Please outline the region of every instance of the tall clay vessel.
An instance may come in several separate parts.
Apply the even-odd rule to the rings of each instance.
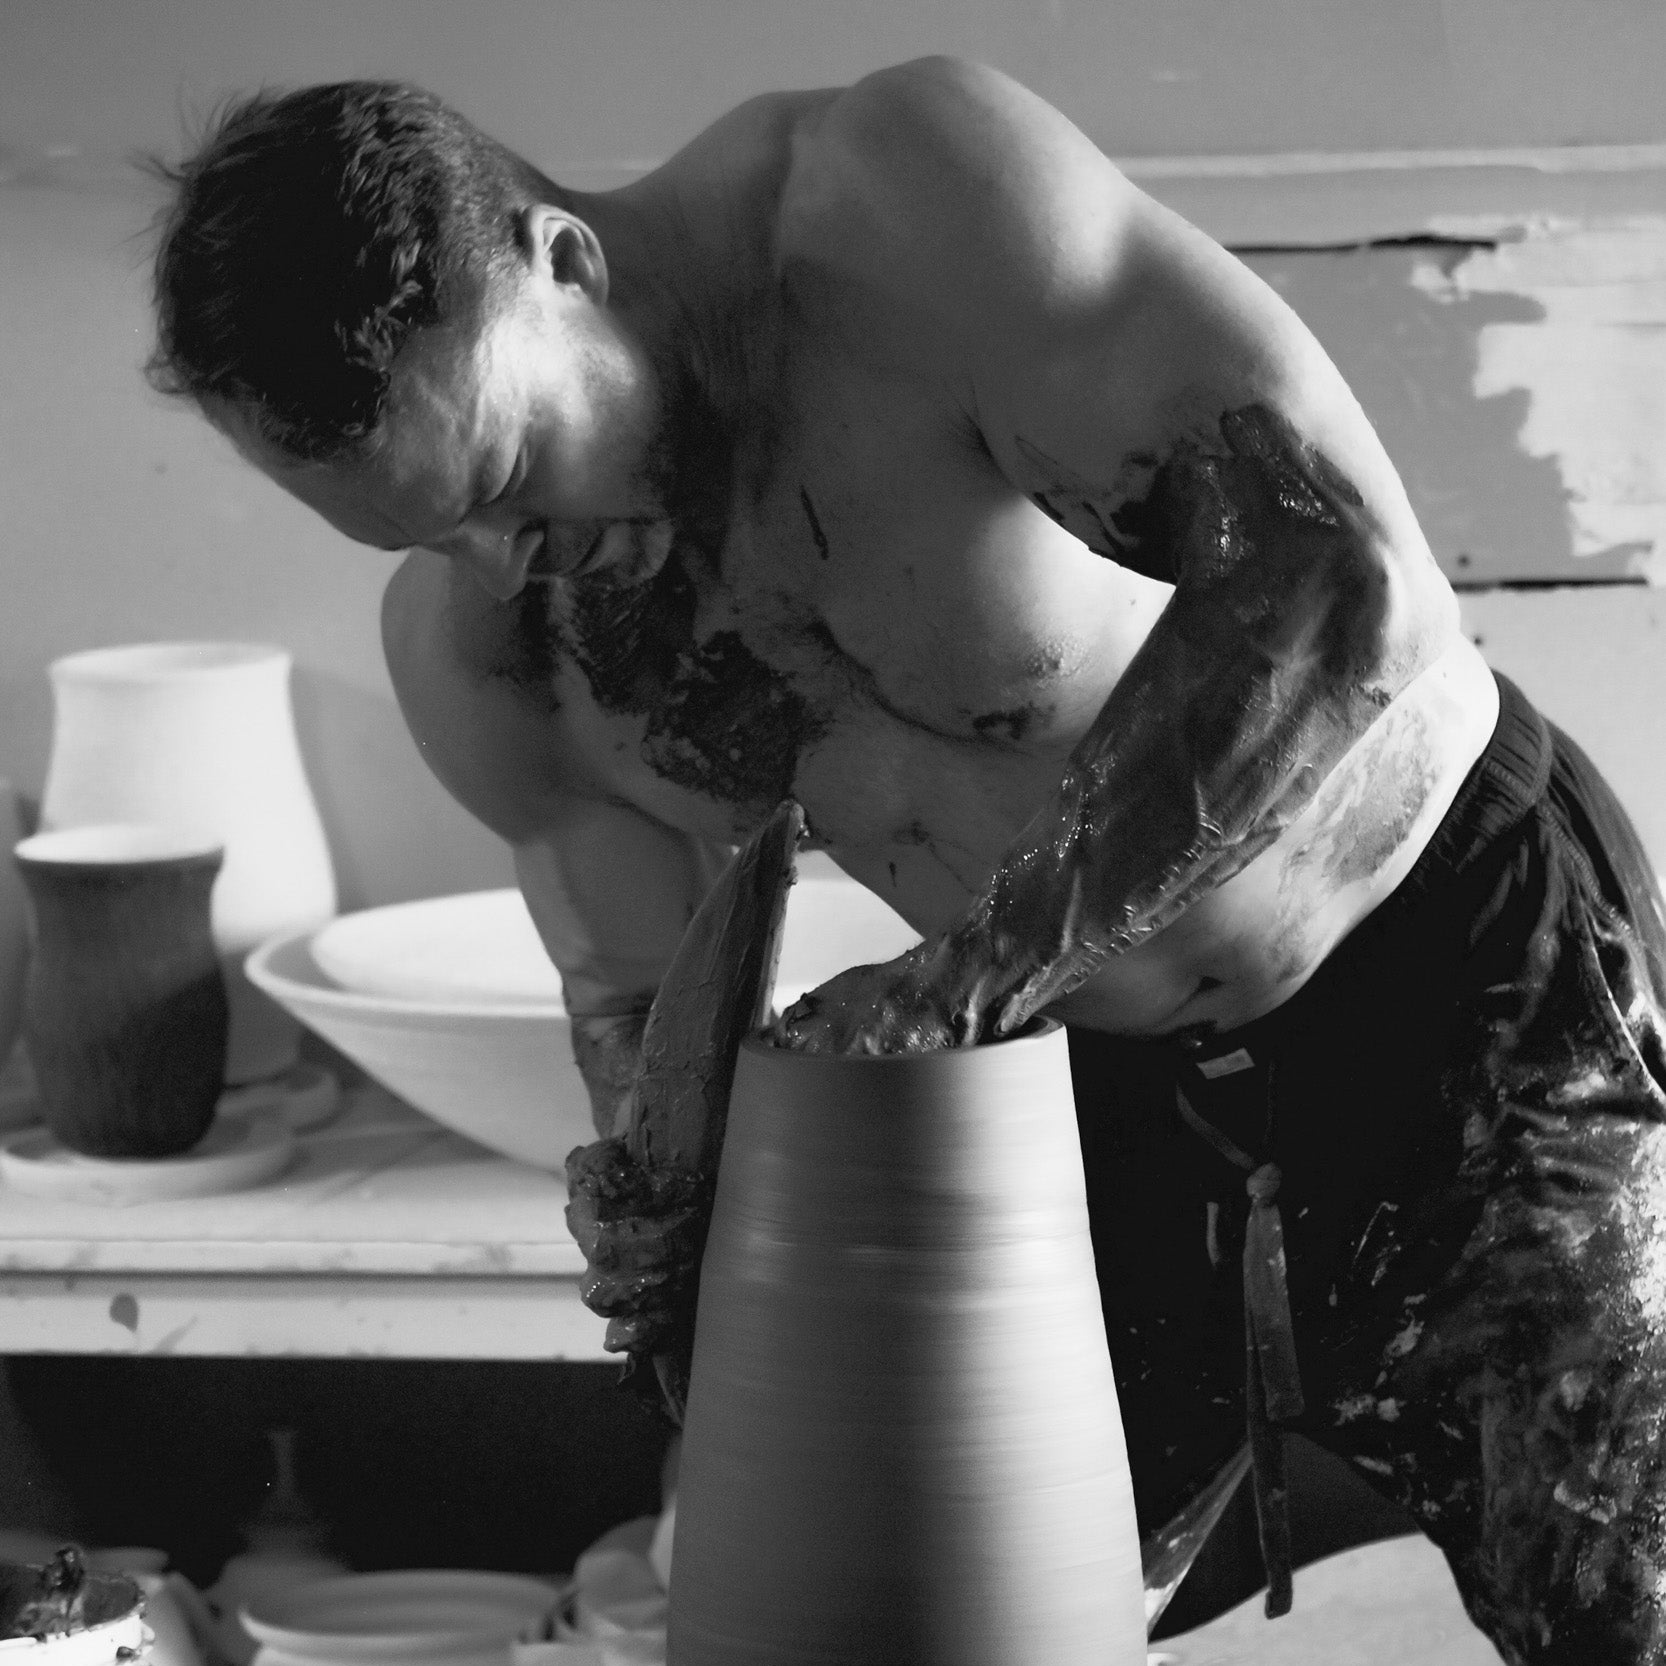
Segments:
[[[248,982],[241,964],[253,947],[278,932],[322,922],[336,912],[335,878],[321,821],[306,778],[294,728],[289,685],[291,656],[277,647],[226,642],[134,644],[73,654],[51,664],[55,726],[40,818],[44,829],[61,829],[105,822],[138,822],[209,836],[227,852],[213,896],[213,928],[232,1009],[226,1078],[239,1083],[275,1075],[295,1061],[299,1023]]]
[[[825,1057],[744,1044],[736,1071],[726,1142],[704,1263],[679,1492],[670,1628],[670,1666],[1145,1666],[1144,1605],[1132,1495],[1093,1262],[1064,1031],[1048,1026],[1004,1043],[921,1055]]]

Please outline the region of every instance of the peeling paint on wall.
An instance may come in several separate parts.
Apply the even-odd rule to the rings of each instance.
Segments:
[[[1572,553],[1578,561],[1621,559],[1628,571],[1666,585],[1666,217],[1647,216],[1597,228],[1550,222],[1525,226],[1491,246],[1414,264],[1411,283],[1439,303],[1453,306],[1479,296],[1516,297],[1531,303],[1539,316],[1521,320],[1489,320],[1478,331],[1473,391],[1481,401],[1523,392],[1527,403],[1517,442],[1526,456],[1552,461],[1563,485]],[[1462,236],[1466,227],[1452,223],[1436,228],[1446,236]]]
[[[1480,337],[1495,325],[1537,326],[1544,309],[1533,299],[1512,293],[1474,292],[1437,300],[1412,280],[1425,267],[1447,273],[1475,251],[1461,244],[1418,241],[1323,249],[1268,249],[1245,254],[1246,262],[1276,289],[1315,333],[1364,407],[1389,452],[1436,558],[1453,581],[1464,586],[1627,578],[1623,560],[1575,558],[1568,522],[1566,489],[1555,459],[1529,456],[1520,442],[1530,403],[1528,392],[1513,388],[1483,399],[1476,392]]]

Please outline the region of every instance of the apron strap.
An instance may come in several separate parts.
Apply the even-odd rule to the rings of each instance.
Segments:
[[[1276,1201],[1282,1176],[1277,1164],[1257,1162],[1218,1128],[1197,1113],[1177,1083],[1176,1102],[1181,1119],[1231,1164],[1245,1172],[1250,1205],[1243,1256],[1243,1272],[1248,1446],[1261,1552],[1268,1579],[1266,1614],[1270,1619],[1288,1613],[1294,1600],[1287,1475],[1282,1431],[1274,1425],[1301,1417],[1304,1405],[1288,1295],[1281,1215]]]

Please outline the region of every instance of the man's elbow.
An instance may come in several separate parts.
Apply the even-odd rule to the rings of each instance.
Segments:
[[[1365,611],[1373,642],[1374,680],[1392,696],[1445,655],[1462,630],[1457,596],[1422,542],[1417,550],[1379,560],[1368,588],[1372,593]]]

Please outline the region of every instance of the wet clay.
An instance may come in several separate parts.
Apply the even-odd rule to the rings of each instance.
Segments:
[[[599,573],[572,585],[564,629],[569,650],[604,710],[647,717],[643,751],[646,762],[661,778],[759,819],[790,794],[802,751],[825,732],[825,726],[785,676],[754,654],[736,631],[721,630],[700,641],[695,638],[696,589],[677,550],[647,583],[618,583]]]

